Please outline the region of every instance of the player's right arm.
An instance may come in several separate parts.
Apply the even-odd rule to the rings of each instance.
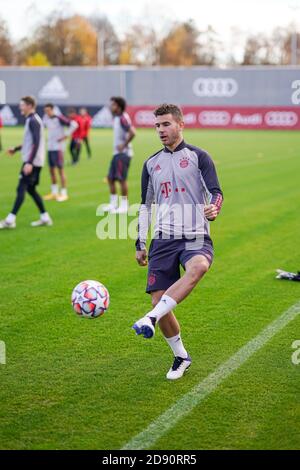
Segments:
[[[22,147],[21,145],[18,146],[10,148],[7,150],[7,154],[11,156],[12,155],[18,151],[20,151]]]
[[[138,222],[138,237],[136,241],[136,260],[140,266],[147,266],[147,254],[146,243],[149,227],[151,223],[151,208],[154,201],[154,192],[151,178],[149,174],[146,161],[143,167],[141,183],[141,204],[139,209]]]

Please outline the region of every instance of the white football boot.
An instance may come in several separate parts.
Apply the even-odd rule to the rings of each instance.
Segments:
[[[15,221],[10,223],[5,219],[0,221],[0,229],[15,229],[16,227],[16,223]]]
[[[191,364],[191,359],[189,355],[187,358],[182,358],[178,356],[174,358],[174,361],[172,366],[169,370],[166,376],[168,380],[175,380],[180,378],[184,375],[185,371],[189,368]]]
[[[143,334],[144,338],[148,339],[152,338],[155,334],[155,327],[156,319],[152,317],[145,316],[139,320],[133,325],[133,328],[138,336],[139,335]]]
[[[31,226],[33,227],[48,226],[52,226],[53,224],[53,222],[50,216],[49,215],[46,217],[42,217],[39,220],[31,222]]]
[[[123,207],[121,206],[115,209],[112,209],[110,212],[113,214],[124,214],[128,212],[128,208],[127,206],[125,207],[126,206]]]
[[[128,212],[128,200],[127,198],[123,199],[122,197],[120,204],[120,206],[114,210],[111,211],[112,213],[117,214],[124,214]]]
[[[117,208],[117,206],[110,203],[109,204],[103,205],[102,204],[101,208],[103,211],[104,212],[112,212],[116,210]]]
[[[63,202],[68,201],[69,197],[67,194],[61,194],[57,196],[56,201],[59,202]]]

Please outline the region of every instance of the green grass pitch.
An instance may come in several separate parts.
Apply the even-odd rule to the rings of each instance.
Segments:
[[[47,208],[54,220],[54,227],[33,229],[29,225],[38,215],[29,195],[18,217],[16,230],[0,232],[0,340],[7,344],[7,364],[0,367],[0,449],[119,449],[162,413],[300,298],[300,283],[275,280],[275,269],[300,270],[299,236],[300,230],[299,203],[300,133],[284,131],[185,131],[185,140],[208,150],[215,160],[225,198],[222,214],[211,226],[215,249],[215,260],[211,269],[195,290],[176,310],[182,329],[182,337],[193,359],[191,370],[182,380],[170,383],[164,377],[172,361],[172,355],[160,332],[152,342],[136,336],[130,326],[150,308],[150,298],[145,293],[146,270],[135,263],[134,240],[99,240],[96,236],[96,226],[100,219],[96,214],[96,207],[108,199],[107,187],[103,182],[111,156],[112,134],[111,130],[93,130],[92,137],[93,158],[89,161],[84,150],[78,167],[67,166],[70,200],[63,204],[48,202]],[[292,342],[300,338],[300,315],[233,374],[206,399],[155,444],[154,449],[300,449],[300,367],[291,363]],[[101,319],[89,320],[78,318],[70,307],[71,290],[79,281],[94,278],[103,282],[111,292],[111,306]],[[161,147],[153,130],[139,130],[134,144],[135,152],[129,178],[131,203],[139,202],[141,169],[144,160]],[[11,158],[0,155],[0,217],[6,216],[12,206],[20,163],[18,154]],[[4,129],[2,138],[6,147],[20,143],[23,129]],[[44,168],[39,189],[44,195],[49,189],[48,168]]]

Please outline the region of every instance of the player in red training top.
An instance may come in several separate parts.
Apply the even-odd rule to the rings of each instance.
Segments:
[[[72,159],[72,164],[74,165],[78,163],[80,158],[81,146],[84,134],[84,122],[82,116],[76,113],[76,109],[71,107],[68,111],[68,116],[70,120],[75,121],[78,125],[78,126],[74,132],[72,133],[71,138],[70,147],[69,147]]]
[[[83,107],[79,109],[79,113],[82,118],[84,123],[83,136],[83,141],[85,144],[88,158],[91,158],[92,155],[91,150],[89,139],[89,134],[92,123],[92,118],[89,114],[87,109]]]

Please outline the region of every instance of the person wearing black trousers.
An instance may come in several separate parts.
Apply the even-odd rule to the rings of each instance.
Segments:
[[[40,173],[44,164],[45,156],[45,146],[42,121],[40,117],[36,112],[36,102],[34,98],[30,96],[26,96],[21,99],[20,104],[20,113],[26,117],[24,135],[22,145],[12,148],[7,151],[8,155],[12,155],[18,151],[21,151],[22,159],[22,166],[20,172],[16,198],[12,210],[4,220],[0,221],[0,229],[12,229],[16,228],[16,217],[25,199],[26,192],[31,196],[40,213],[40,219],[30,224],[34,227],[43,226],[51,226],[53,222],[45,208],[43,201],[36,188],[39,183]]]

